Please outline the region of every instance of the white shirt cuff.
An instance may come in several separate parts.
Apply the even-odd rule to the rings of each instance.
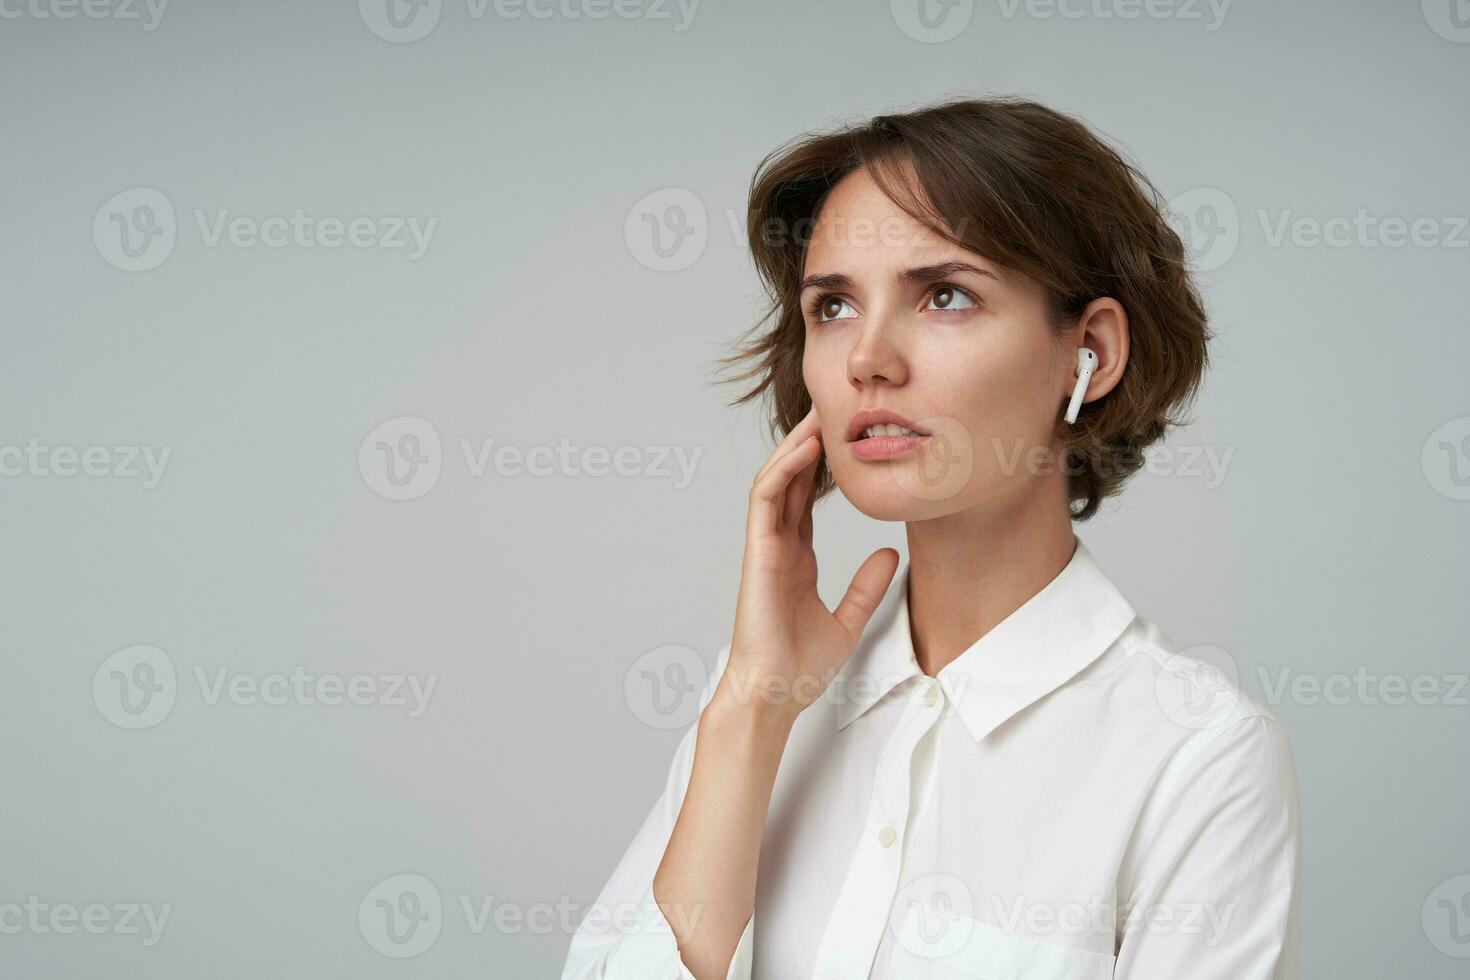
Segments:
[[[644,892],[639,916],[610,952],[604,965],[603,980],[696,980],[682,960],[672,928],[653,896],[652,884]],[[753,913],[746,924],[732,958],[725,980],[750,980],[752,972],[752,956],[754,917]]]

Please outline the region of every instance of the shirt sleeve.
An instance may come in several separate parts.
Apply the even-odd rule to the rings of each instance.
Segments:
[[[679,742],[661,793],[595,901],[574,933],[562,974],[562,980],[696,980],[682,960],[671,925],[653,897],[652,881],[668,844],[690,780],[698,726],[698,721],[687,729]],[[727,980],[751,980],[755,920],[752,914],[738,943],[727,974]],[[716,668],[700,697],[700,712],[707,705],[728,660],[728,644],[718,655]]]
[[[1120,888],[1120,935],[1114,980],[1299,980],[1300,808],[1295,770],[1287,735],[1274,716],[1255,714],[1195,735],[1165,771],[1139,825],[1149,825]]]

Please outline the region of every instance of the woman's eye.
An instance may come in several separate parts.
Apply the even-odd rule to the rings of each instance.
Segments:
[[[925,309],[949,310],[974,308],[978,305],[972,296],[963,290],[950,286],[939,286],[931,292],[931,305]]]
[[[830,296],[820,299],[815,308],[815,314],[818,322],[826,322],[830,320],[849,318],[856,315],[850,304],[838,296]],[[846,314],[841,311],[848,310]]]

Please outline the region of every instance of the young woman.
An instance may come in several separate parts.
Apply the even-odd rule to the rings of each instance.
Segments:
[[[1181,248],[1150,182],[1079,121],[1028,101],[953,101],[796,141],[764,160],[753,182],[748,219],[754,258],[773,299],[768,327],[732,358],[770,401],[782,441],[753,480],[734,632],[670,769],[666,787],[573,938],[563,977],[614,980],[985,978],[992,980],[1281,980],[1298,976],[1298,795],[1288,740],[1277,720],[1136,612],[1072,530],[1119,489],[1198,391],[1210,333]],[[908,560],[885,548],[866,559],[835,611],[819,599],[811,507],[833,484],[866,516],[905,523]]]

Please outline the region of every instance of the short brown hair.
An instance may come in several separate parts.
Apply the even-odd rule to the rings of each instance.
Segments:
[[[769,309],[720,364],[747,368],[724,381],[756,381],[733,405],[766,395],[773,435],[787,433],[812,407],[801,373],[806,329],[798,295],[809,237],[828,192],[860,165],[897,205],[948,241],[1032,278],[1042,287],[1059,336],[1074,325],[1089,301],[1109,295],[1123,305],[1130,322],[1130,356],[1121,380],[1107,395],[1083,406],[1075,426],[1064,426],[1065,462],[1073,519],[1086,520],[1143,465],[1142,450],[1185,421],[1172,414],[1193,402],[1207,364],[1208,318],[1186,264],[1185,246],[1168,222],[1163,198],[1147,177],[1079,120],[1031,101],[1005,97],[950,100],[829,132],[799,136],[766,155],[752,176],[747,219],[752,258],[770,299]],[[824,460],[814,490],[821,497],[835,486]],[[906,164],[918,187],[892,176],[889,167]]]

